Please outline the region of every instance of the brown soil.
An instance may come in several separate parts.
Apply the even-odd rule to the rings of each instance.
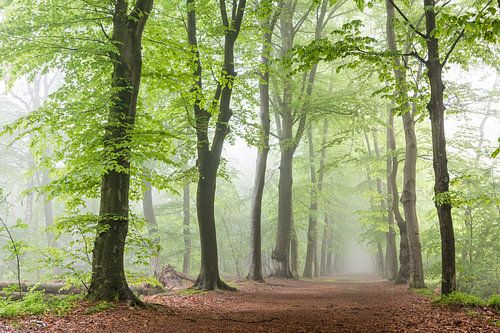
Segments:
[[[410,291],[404,286],[378,280],[329,278],[321,280],[305,281],[268,279],[265,284],[238,282],[238,292],[215,292],[190,295],[159,295],[145,297],[148,302],[159,303],[165,306],[160,308],[132,309],[123,304],[109,310],[94,314],[83,314],[83,309],[64,317],[31,317],[0,322],[0,332],[107,332],[191,332],[396,332],[500,332],[500,327],[494,325],[500,321],[499,313],[485,309],[451,309],[433,306],[429,300]]]

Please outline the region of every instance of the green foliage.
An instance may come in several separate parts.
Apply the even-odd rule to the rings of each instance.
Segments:
[[[440,306],[449,306],[470,307],[481,307],[486,305],[486,302],[477,296],[464,293],[456,291],[451,294],[442,296],[439,300],[434,301],[433,303]]]
[[[490,307],[494,308],[498,310],[500,310],[500,294],[494,294],[488,299],[487,304]]]
[[[73,309],[77,302],[84,298],[84,294],[76,295],[61,296],[47,295],[42,291],[31,290],[26,293],[22,299],[18,300],[13,300],[9,298],[0,298],[0,318],[28,315],[44,315],[49,314],[62,315],[66,315]]]

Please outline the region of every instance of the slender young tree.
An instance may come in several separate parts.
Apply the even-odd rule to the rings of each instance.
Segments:
[[[261,17],[259,24],[261,35],[261,49],[259,77],[260,119],[261,129],[259,147],[256,163],[256,168],[252,198],[251,208],[250,263],[248,279],[261,282],[264,281],[262,273],[261,232],[262,201],[265,182],[265,176],[267,164],[267,158],[269,150],[270,120],[269,75],[269,65],[273,30],[279,17],[279,11],[282,5],[281,0],[275,8],[272,0],[261,0],[259,4],[259,10]]]
[[[159,245],[160,241],[158,231],[158,225],[154,211],[153,202],[152,187],[151,183],[147,180],[143,180],[143,184],[144,190],[142,204],[143,202],[143,213],[146,221],[148,225],[148,232],[149,236],[152,240],[155,245]],[[150,261],[150,266],[154,276],[157,277],[160,272],[160,253],[157,249],[153,254]]]
[[[387,225],[388,231],[385,232],[386,240],[386,250],[385,257],[384,274],[390,281],[396,281],[398,269],[397,254],[394,227],[394,216],[389,201],[388,203],[389,197],[392,197],[391,188],[387,186],[387,192],[384,192],[381,176],[377,176],[376,183],[377,191],[380,196],[380,207],[381,211],[385,211],[387,215]],[[373,145],[376,157],[380,160],[381,155],[376,131],[373,131]],[[390,173],[392,165],[387,161],[386,168],[387,166],[386,173]]]
[[[190,203],[190,185],[189,183],[184,186],[183,193],[183,231],[184,245],[183,264],[183,268],[182,272],[185,274],[190,274],[191,259],[191,255],[192,249],[191,243],[190,222],[191,218]]]
[[[137,102],[139,90],[142,64],[141,45],[143,32],[148,18],[153,6],[153,0],[137,0],[130,11],[129,2],[124,0],[116,0],[113,15],[113,31],[111,40],[116,49],[111,55],[113,62],[113,66],[111,106],[109,110],[108,121],[105,130],[104,142],[106,151],[105,157],[114,168],[107,171],[102,177],[101,188],[100,209],[97,234],[94,245],[92,263],[92,278],[89,290],[89,296],[96,300],[127,300],[134,304],[142,303],[133,293],[128,286],[125,275],[124,266],[124,250],[128,227],[130,171],[130,135],[135,123]]]
[[[224,141],[229,131],[229,121],[232,115],[230,105],[234,81],[236,74],[235,70],[234,47],[239,34],[245,10],[246,0],[234,1],[228,15],[226,0],[219,1],[219,8],[224,30],[224,49],[223,64],[214,97],[211,104],[218,106],[218,111],[214,134],[211,144],[209,138],[209,122],[213,113],[204,106],[202,102],[203,85],[202,80],[202,66],[197,38],[196,0],[187,0],[187,25],[188,41],[191,49],[194,66],[193,75],[196,81],[190,91],[194,97],[193,105],[197,138],[197,165],[199,174],[196,199],[201,249],[201,265],[200,272],[193,287],[204,290],[225,289],[233,289],[223,282],[219,277],[217,243],[214,206],[217,175]]]

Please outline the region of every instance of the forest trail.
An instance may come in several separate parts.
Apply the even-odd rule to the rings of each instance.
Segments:
[[[21,330],[1,330],[7,326],[0,324],[0,332],[145,332],[340,332],[500,332],[500,327],[493,326],[493,321],[500,320],[499,314],[490,311],[451,309],[433,306],[429,300],[410,291],[403,285],[395,285],[386,281],[366,278],[333,277],[312,281],[267,279],[265,284],[238,282],[239,292],[217,292],[188,295],[159,295],[146,297],[147,301],[165,305],[166,309],[131,309],[124,305],[95,314],[75,313],[65,317],[31,317],[16,323],[25,327]],[[31,322],[32,329],[24,326]],[[35,319],[44,323],[36,325]]]

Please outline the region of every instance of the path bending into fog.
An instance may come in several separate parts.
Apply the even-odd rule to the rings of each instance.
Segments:
[[[432,306],[430,301],[408,290],[406,286],[397,285],[375,278],[353,278],[343,276],[308,281],[268,279],[265,284],[242,282],[238,282],[239,292],[215,292],[190,295],[159,295],[147,297],[147,301],[164,304],[164,309],[131,309],[124,305],[102,312],[90,315],[79,312],[66,317],[37,317],[48,326],[35,331],[56,332],[232,332],[494,332],[500,329],[490,325],[495,317],[479,312],[474,317],[461,310],[453,310]]]

